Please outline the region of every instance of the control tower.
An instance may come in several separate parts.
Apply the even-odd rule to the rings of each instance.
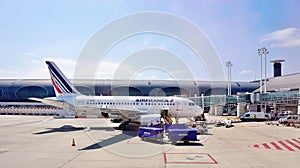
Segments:
[[[282,74],[282,69],[281,71],[282,63],[280,63],[285,61],[286,60],[278,59],[279,60],[275,60],[269,61],[273,63],[274,73],[274,77],[281,76]]]

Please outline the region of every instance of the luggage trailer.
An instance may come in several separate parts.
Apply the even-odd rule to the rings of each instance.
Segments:
[[[156,141],[163,142],[164,138],[164,133],[168,139],[168,141],[175,145],[178,141],[182,141],[186,144],[187,144],[191,141],[198,141],[197,136],[197,130],[193,128],[186,128],[186,124],[164,124],[163,126],[159,125],[152,126],[146,127],[140,127],[139,130],[139,137],[143,140],[152,140]]]

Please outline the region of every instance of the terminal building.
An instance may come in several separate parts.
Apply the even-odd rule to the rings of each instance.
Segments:
[[[124,80],[73,80],[72,82],[78,91],[85,95],[108,96],[179,96],[188,97],[195,101],[198,105],[204,107],[205,112],[209,112],[214,115],[231,114],[240,116],[244,111],[249,111],[253,104],[258,105],[254,110],[268,112],[273,111],[277,112],[288,111],[299,112],[299,105],[300,73],[281,76],[281,64],[282,60],[274,61],[274,77],[267,79],[267,93],[260,93],[260,81],[244,82],[231,82],[231,89],[228,88],[228,81],[223,81],[219,82],[215,81],[208,81],[152,80],[132,80],[128,81]],[[48,97],[55,97],[55,93],[50,79],[0,79],[0,114],[19,114],[20,112],[28,114],[39,114],[52,115],[57,113],[60,109],[45,105],[41,103],[28,100],[31,97],[43,98]],[[228,94],[228,90],[231,90],[231,94]]]
[[[123,80],[74,80],[73,83],[78,91],[85,95],[120,96],[172,96],[197,97],[202,95],[206,96],[217,95],[224,95],[228,94],[227,82],[194,81],[150,80],[133,80],[129,81]],[[37,102],[33,102],[27,99],[31,97],[43,98],[48,97],[55,97],[55,93],[51,83],[50,79],[25,79],[21,80],[7,79],[2,79],[0,82],[0,105],[2,109],[10,110],[12,111],[18,109],[34,109],[32,110],[41,109],[39,110],[49,109],[50,107]],[[252,92],[259,88],[259,82],[231,82],[232,87],[231,91],[233,95],[239,93]]]
[[[84,95],[109,96],[180,96],[188,97],[199,96],[203,93],[205,96],[216,95],[223,95],[228,93],[227,82],[194,81],[173,81],[169,80],[163,81],[156,80],[152,81],[144,80],[135,80],[131,81],[121,80],[77,80],[72,82],[77,90]],[[0,82],[0,102],[29,102],[28,97],[35,97],[42,98],[49,97],[56,97],[50,79],[25,79],[21,80],[3,79]],[[232,94],[236,94],[240,92],[252,92],[259,88],[259,82],[231,82]]]

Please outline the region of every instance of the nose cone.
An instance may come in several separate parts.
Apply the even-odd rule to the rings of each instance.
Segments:
[[[194,116],[200,116],[202,114],[203,110],[201,107],[197,106],[196,109],[196,113],[195,111]]]
[[[201,112],[202,114],[203,110],[199,105],[197,110],[200,114]]]

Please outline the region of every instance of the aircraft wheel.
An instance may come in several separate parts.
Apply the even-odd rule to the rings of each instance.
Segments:
[[[119,126],[120,131],[121,130],[125,130],[127,128],[127,124],[123,123],[122,122]]]
[[[185,139],[184,144],[189,144],[189,142],[190,141],[186,140]]]

